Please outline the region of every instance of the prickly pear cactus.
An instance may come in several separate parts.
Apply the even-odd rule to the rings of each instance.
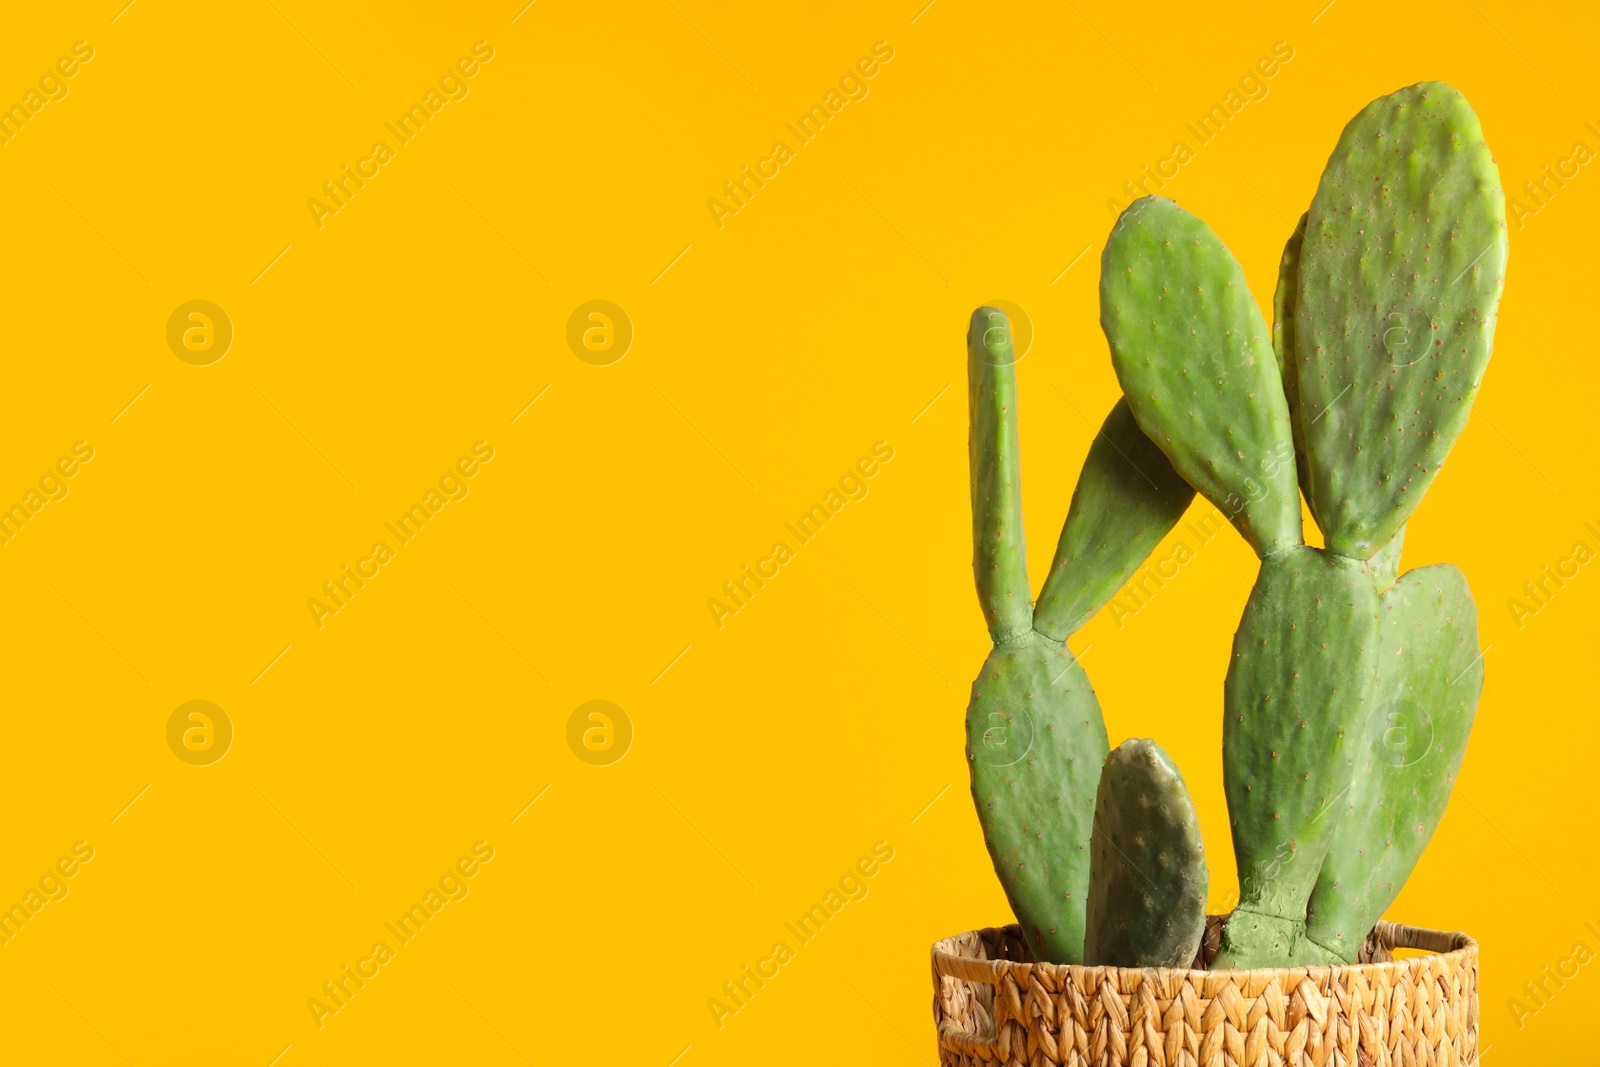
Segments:
[[[1166,199],[1143,197],[1119,217],[1102,256],[1101,321],[1124,394],[1090,452],[1037,611],[1029,603],[1017,477],[1014,373],[1004,315],[980,308],[969,331],[975,575],[995,646],[974,686],[967,727],[973,792],[996,868],[1038,959],[1134,966],[1180,966],[1193,956],[1204,899],[1204,853],[1182,779],[1154,742],[1128,742],[1110,756],[1096,698],[1064,640],[1100,608],[1181,516],[1195,488],[1225,512],[1262,561],[1237,631],[1224,690],[1223,775],[1240,883],[1240,904],[1226,923],[1214,968],[1298,967],[1352,962],[1374,923],[1395,899],[1444,812],[1475,716],[1483,673],[1472,600],[1463,575],[1445,565],[1398,573],[1407,521],[1466,423],[1490,353],[1507,249],[1498,175],[1470,106],[1450,86],[1425,82],[1374,101],[1346,127],[1309,211],[1292,232],[1281,259],[1270,334],[1231,254],[1205,224]],[[1302,544],[1299,490],[1324,535],[1324,550]]]
[[[973,686],[967,717],[967,754],[973,797],[993,864],[1036,959],[1061,963],[1081,963],[1094,798],[1099,768],[1109,747],[1100,708],[1088,679],[1069,649],[1032,631],[992,650]]]
[[[1086,676],[1064,643],[1035,633],[1024,546],[1018,447],[1015,367],[1009,322],[997,308],[979,308],[971,318],[968,347],[974,570],[979,597],[995,646],[973,686],[967,717],[967,750],[972,792],[990,855],[1014,911],[1038,960],[1080,962],[1094,792],[1109,744],[1099,706]]]
[[[1380,597],[1382,628],[1375,707],[1350,789],[1336,809],[1334,838],[1310,901],[1307,938],[1344,962],[1353,962],[1369,931],[1397,896],[1432,835],[1447,805],[1476,713],[1483,677],[1474,605],[1464,576],[1452,565],[1436,565],[1409,571]]]
[[[973,568],[981,605],[992,637],[998,641],[1027,634],[1032,628],[1032,601],[1027,572],[1021,497],[1015,366],[1011,329],[1004,312],[984,306],[973,313],[967,337],[969,380],[969,450],[973,536]]]
[[[967,752],[973,796],[992,861],[1037,960],[1081,963],[1095,793],[1109,744],[1093,688],[1064,640],[1111,597],[1127,575],[1175,524],[1193,494],[1120,407],[1114,408],[1088,456],[1037,616],[1030,601],[1020,491],[1015,370],[1009,324],[996,308],[975,311],[968,334],[974,570],[979,597],[995,645],[973,685],[967,716]]]
[[[1265,559],[1239,625],[1224,691],[1223,776],[1240,883],[1240,904],[1225,927],[1217,968],[1248,968],[1291,965],[1303,948],[1306,904],[1334,836],[1336,804],[1351,782],[1355,755],[1370,713],[1378,646],[1378,595],[1365,563],[1304,546]]]
[[[1129,739],[1109,754],[1102,769],[1096,798],[1086,921],[1085,964],[1133,967],[1187,967],[1195,958],[1204,932],[1208,876],[1198,817],[1178,767],[1154,741]]]
[[[1290,417],[1299,487],[1303,489],[1309,483],[1304,432],[1300,417],[1297,356],[1295,342],[1295,314],[1298,301],[1299,265],[1307,216],[1302,215],[1286,244],[1280,260],[1279,276],[1274,296],[1274,319],[1272,327],[1272,341]],[[1312,506],[1313,519],[1316,513]]]
[[[1035,630],[1062,641],[1092,618],[1130,577],[1183,516],[1196,493],[1174,470],[1164,455],[1138,427],[1124,399],[1119,399],[1092,443],[1076,487],[1051,570],[1039,597],[1033,623]]]
[[[1327,165],[1307,218],[1293,314],[1299,404],[1309,468],[1306,492],[1330,550],[1364,560],[1388,542],[1420,502],[1467,421],[1491,350],[1508,249],[1500,176],[1474,113],[1461,93],[1441,82],[1424,82],[1373,101],[1347,125]]]
[[[1147,196],[1132,203],[1116,221],[1102,257],[1100,315],[1116,372],[1138,426],[1167,454],[1175,470],[1223,511],[1260,555],[1301,544],[1302,525],[1289,413],[1267,327],[1232,254],[1206,224],[1168,199]]]

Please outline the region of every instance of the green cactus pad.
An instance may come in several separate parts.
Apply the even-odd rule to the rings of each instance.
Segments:
[[[1332,840],[1336,820],[1329,815],[1352,779],[1353,757],[1370,714],[1378,645],[1378,595],[1365,563],[1302,546],[1264,559],[1236,633],[1224,694],[1224,779],[1240,885],[1240,904],[1224,930],[1217,968],[1248,968],[1292,965],[1302,945],[1306,904]]]
[[[1375,100],[1346,126],[1322,176],[1309,214],[1299,272],[1294,341],[1298,362],[1299,403],[1309,457],[1308,497],[1330,550],[1365,560],[1387,543],[1421,500],[1468,419],[1491,350],[1508,249],[1501,180],[1476,116],[1461,93],[1440,82],[1424,82]]]
[[[1186,967],[1194,960],[1204,932],[1208,876],[1198,818],[1179,769],[1155,742],[1148,740],[1127,740],[1108,755],[1101,771],[1094,810],[1083,963],[1093,966],[1150,967]]]
[[[1288,409],[1266,326],[1234,257],[1206,224],[1168,199],[1147,196],[1132,203],[1116,221],[1102,257],[1101,324],[1110,345],[1113,364],[1137,423],[1170,459],[1174,468],[1225,513],[1260,556],[1301,543],[1301,514]]]
[[[1298,270],[1307,215],[1302,215],[1286,243],[1280,260],[1279,275],[1274,297],[1274,320],[1272,326],[1272,341],[1290,417],[1299,486],[1303,488],[1308,482],[1307,456],[1303,429],[1299,417],[1299,391],[1294,339],[1294,323],[1297,300]]]
[[[1369,931],[1398,894],[1431,837],[1447,805],[1474,720],[1483,680],[1475,606],[1464,576],[1452,565],[1436,565],[1407,572],[1379,601],[1382,624],[1376,706],[1350,790],[1339,804],[1334,842],[1323,865],[1310,904],[1306,936],[1345,962],[1353,962]]]
[[[1166,457],[1138,427],[1124,399],[1118,399],[1091,446],[1081,472],[1051,568],[1035,610],[1033,625],[1038,632],[1062,641],[1084,625],[1116,593],[1180,519],[1195,496],[1193,489],[1175,472]]]
[[[1005,313],[993,307],[980,307],[972,315],[967,336],[969,383],[971,497],[974,547],[973,566],[981,606],[990,631],[997,642],[1032,630],[1032,599],[1027,570],[1022,516],[1015,366],[1011,329]]]
[[[1081,963],[1095,794],[1109,745],[1099,706],[1085,673],[1064,645],[1032,632],[991,652],[973,686],[967,717],[967,752],[973,797],[993,865],[1036,959],[1056,963]]]

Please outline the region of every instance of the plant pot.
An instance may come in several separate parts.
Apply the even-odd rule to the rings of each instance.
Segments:
[[[1465,935],[1379,922],[1354,965],[1214,972],[1202,969],[1214,956],[1225,917],[1212,916],[1194,969],[1096,967],[1035,963],[1017,925],[973,931],[939,941],[933,947],[934,1008],[942,1067],[1404,1067],[1476,1067],[1478,1043],[1477,944]],[[1429,954],[1394,960],[1396,948],[1422,949]]]

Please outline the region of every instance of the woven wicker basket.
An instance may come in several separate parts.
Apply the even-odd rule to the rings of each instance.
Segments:
[[[1379,922],[1355,965],[1243,971],[1115,968],[1035,963],[1017,925],[970,932],[940,941],[933,948],[934,1007],[942,1067],[1347,1067],[1476,1067],[1478,1039],[1477,944],[1465,935]],[[1204,967],[1215,954],[1223,919],[1213,916],[1195,966]],[[1431,954],[1394,960],[1395,948],[1423,949]]]

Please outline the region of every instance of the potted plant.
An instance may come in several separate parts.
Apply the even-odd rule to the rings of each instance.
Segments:
[[[1233,256],[1206,224],[1168,199],[1140,198],[1117,219],[1102,256],[1101,322],[1123,392],[1089,450],[1048,577],[1035,604],[1025,564],[1019,483],[1016,389],[1009,322],[993,307],[975,311],[968,334],[974,576],[994,646],[973,686],[966,731],[972,790],[987,846],[1018,923],[943,940],[934,947],[935,1010],[944,1064],[1470,1064],[1477,1058],[1476,946],[1468,937],[1381,922],[1445,811],[1483,685],[1474,605],[1464,576],[1448,563],[1397,573],[1404,527],[1466,423],[1490,354],[1508,248],[1499,174],[1466,98],[1446,84],[1427,81],[1373,101],[1346,126],[1310,206],[1283,251],[1270,331]],[[1231,915],[1206,917],[1208,875],[1199,824],[1179,770],[1153,740],[1129,740],[1112,751],[1093,689],[1067,644],[1176,524],[1198,491],[1221,509],[1261,560],[1238,628],[1224,690],[1223,770],[1241,897]],[[1301,492],[1325,545],[1303,544]],[[1400,946],[1432,953],[1393,960]]]

